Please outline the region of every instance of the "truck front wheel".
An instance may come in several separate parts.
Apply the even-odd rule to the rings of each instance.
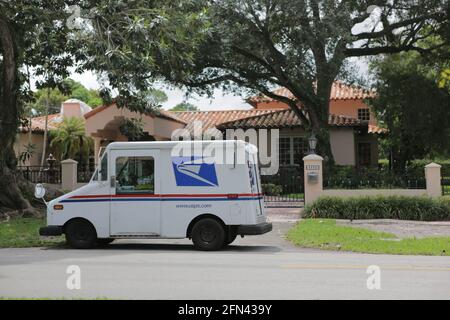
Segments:
[[[225,239],[225,232],[223,226],[219,222],[214,219],[208,218],[204,218],[196,223],[193,227],[191,236],[195,248],[199,250],[207,251],[211,251],[218,250],[223,246]]]
[[[81,249],[86,249],[94,247],[96,245],[97,237],[96,230],[90,222],[81,219],[77,219],[69,222],[65,229],[66,240],[69,245],[74,248]]]

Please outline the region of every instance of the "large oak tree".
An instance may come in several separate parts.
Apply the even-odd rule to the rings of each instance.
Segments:
[[[55,87],[59,84],[61,79],[68,75],[67,69],[72,63],[72,59],[65,53],[70,50],[67,44],[67,29],[64,22],[68,15],[64,10],[69,1],[55,0],[46,0],[36,1],[26,0],[10,1],[0,0],[0,7],[0,139],[1,143],[0,152],[0,211],[12,209],[22,213],[33,214],[34,211],[20,189],[30,187],[16,172],[17,161],[13,147],[24,104],[30,97],[30,88],[26,87],[28,74],[24,70],[25,66],[33,68],[36,75],[42,76],[42,80],[38,81],[37,85],[45,85],[51,87]]]
[[[113,79],[122,82],[135,83],[137,88],[147,80],[162,76],[173,83],[201,92],[211,92],[215,86],[234,91],[249,89],[286,103],[304,123],[305,129],[319,136],[319,150],[333,163],[327,126],[329,110],[329,97],[333,81],[345,74],[348,58],[416,50],[423,54],[440,48],[444,43],[437,43],[435,47],[424,49],[418,46],[417,42],[441,32],[449,18],[448,2],[440,0],[410,1],[406,0],[323,0],[319,1],[295,0],[200,0],[196,1],[183,1],[183,11],[191,18],[186,26],[193,43],[194,54],[176,55],[163,49],[150,50],[153,42],[149,39],[156,17],[145,10],[128,7],[122,12],[103,17],[93,36],[110,47],[109,55],[98,57],[105,65],[109,63],[120,77]],[[278,86],[286,87],[293,93],[293,98],[277,95],[272,90]],[[178,48],[183,51],[187,43],[181,42]],[[371,19],[376,21],[366,26]],[[136,1],[142,4],[147,1]]]

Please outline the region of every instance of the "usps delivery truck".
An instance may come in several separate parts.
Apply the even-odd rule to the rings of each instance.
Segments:
[[[171,141],[149,142],[116,142],[108,144],[99,160],[99,165],[88,184],[47,203],[47,226],[40,229],[39,233],[43,236],[54,236],[64,234],[69,245],[75,248],[89,248],[110,243],[115,239],[129,239],[133,238],[160,239],[191,238],[196,249],[203,250],[217,250],[233,242],[237,236],[264,234],[272,230],[272,224],[266,221],[258,167],[256,147],[243,141],[230,141]],[[35,196],[42,198],[46,189],[41,185],[36,185]]]

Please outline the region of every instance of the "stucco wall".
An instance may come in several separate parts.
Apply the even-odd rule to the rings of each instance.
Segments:
[[[355,139],[354,130],[351,128],[330,128],[330,137],[331,147],[334,158],[337,165],[356,165],[355,148]]]
[[[133,118],[137,119],[142,118],[144,119],[144,131],[153,136],[159,140],[170,138],[173,131],[184,127],[184,124],[162,118],[143,115],[136,112],[133,112],[125,108],[118,109],[115,105],[111,105],[100,112],[94,114],[86,119],[86,133],[92,137],[96,136],[113,140],[117,140],[117,135],[119,134],[118,129],[123,118]]]
[[[33,155],[30,160],[24,163],[19,163],[19,165],[36,166],[40,165],[42,155],[43,139],[43,134],[39,133],[33,133],[31,136],[31,143],[35,145],[35,151]],[[29,143],[29,133],[20,133],[16,135],[16,140],[14,144],[14,148],[16,156],[18,156],[25,150],[25,146]]]

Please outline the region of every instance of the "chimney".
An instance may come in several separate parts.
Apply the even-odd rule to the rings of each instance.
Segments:
[[[92,108],[85,103],[77,99],[69,99],[65,101],[64,101],[61,106],[61,116],[70,118],[71,117],[83,117],[84,114],[92,110]]]

